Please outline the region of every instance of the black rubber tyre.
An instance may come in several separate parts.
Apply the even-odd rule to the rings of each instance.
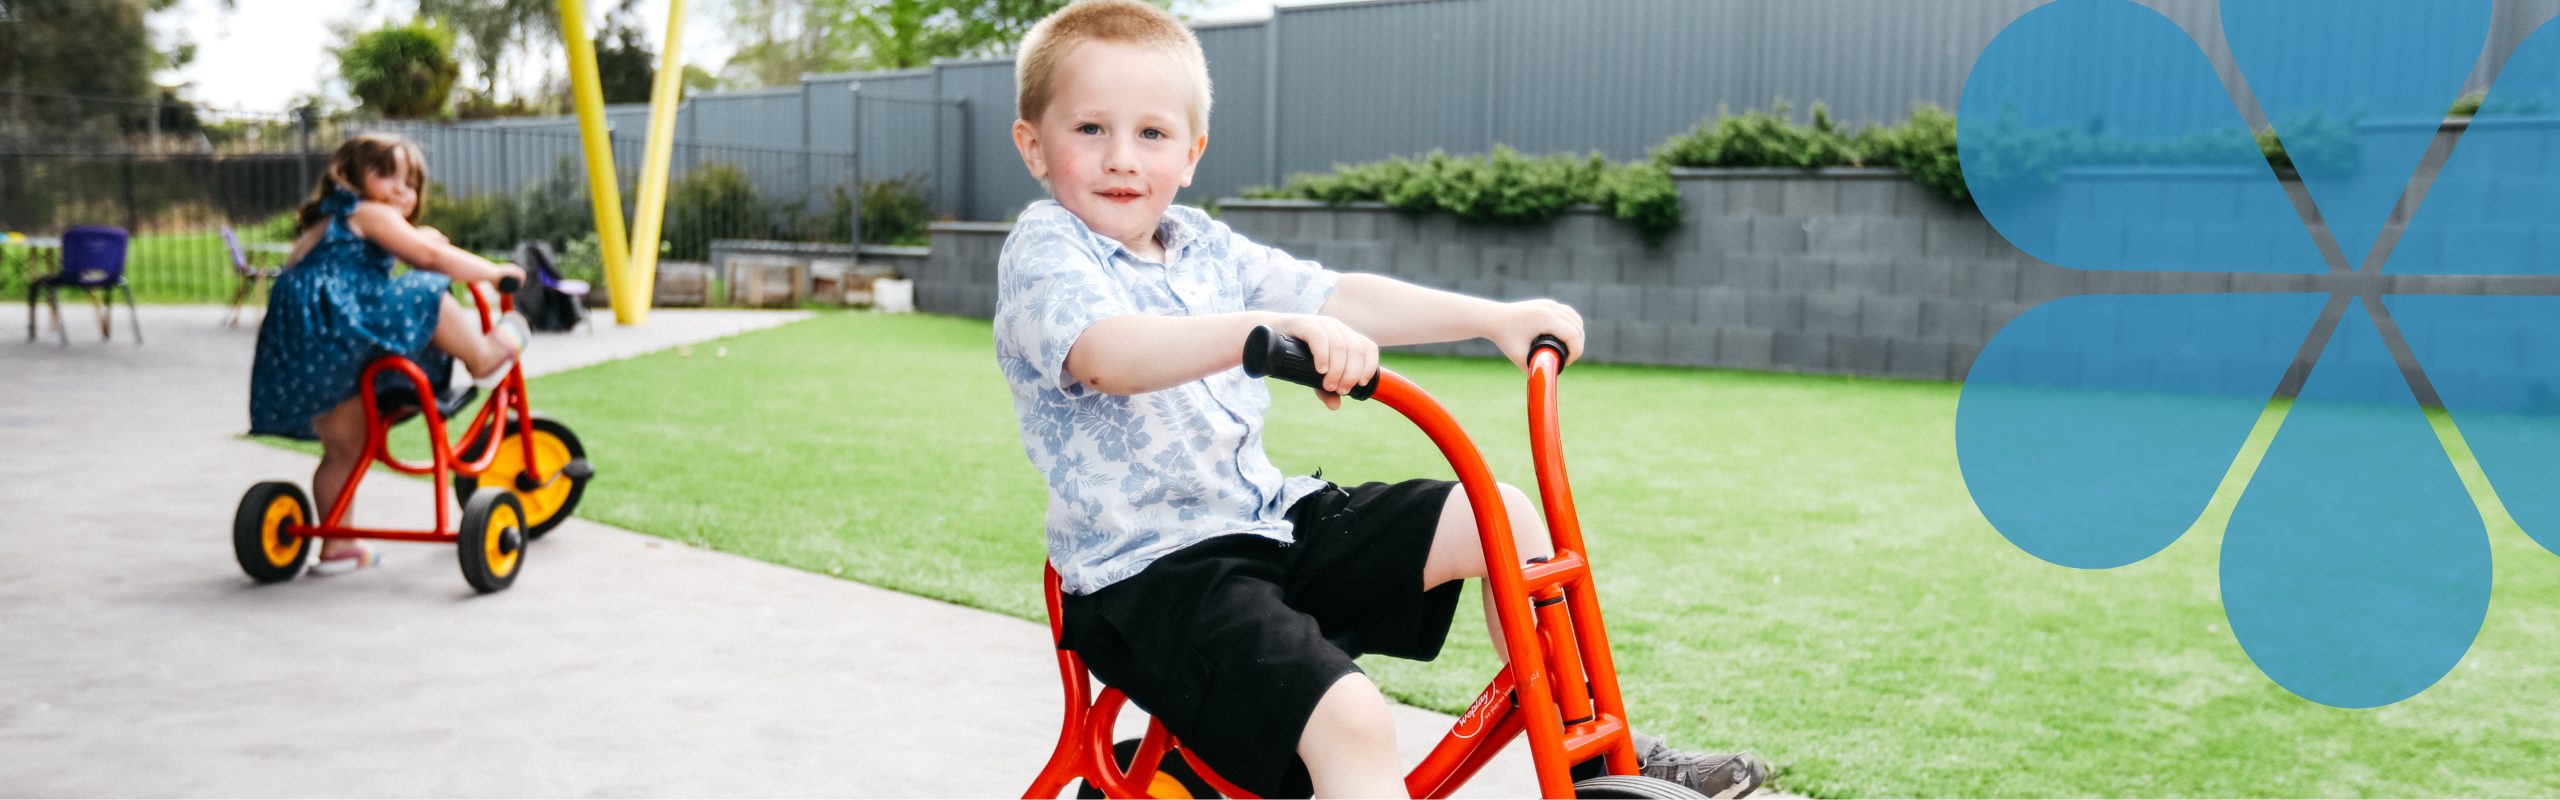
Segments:
[[[1160,765],[1157,779],[1150,785],[1150,798],[1219,798],[1217,791],[1191,769],[1187,761],[1177,753],[1167,752]],[[1114,746],[1114,761],[1124,770],[1128,768],[1141,744],[1138,738],[1120,740]],[[1076,785],[1078,798],[1102,798],[1106,795],[1100,789],[1080,780]]]
[[[507,589],[521,572],[527,542],[522,505],[513,493],[492,488],[476,494],[465,505],[457,535],[457,546],[460,568],[467,581],[482,594]]]
[[[313,524],[312,504],[300,487],[288,482],[270,481],[256,484],[244,496],[235,515],[234,532],[235,555],[244,572],[260,583],[275,583],[291,580],[301,574],[313,549],[312,538],[284,535],[280,529],[286,524]]]
[[[1676,799],[1702,798],[1706,796],[1682,785],[1653,777],[1639,776],[1607,775],[1575,782],[1574,787],[1577,798],[1614,798],[1671,800]]]
[[[563,475],[557,478],[558,484],[536,489],[523,498],[530,523],[527,533],[529,539],[538,539],[561,524],[573,514],[592,475],[577,477]],[[537,458],[582,460],[586,457],[582,444],[569,426],[538,413],[533,416],[532,426],[535,431]],[[501,478],[491,486],[514,490],[512,477],[522,471],[518,458],[502,452],[488,476]],[[457,502],[468,503],[482,482],[480,476],[457,476],[452,486]],[[488,436],[483,432],[469,440],[456,452],[459,459],[469,461],[480,458]],[[503,426],[509,433],[507,441],[513,442],[514,424]],[[544,463],[546,470],[561,470],[562,464]]]

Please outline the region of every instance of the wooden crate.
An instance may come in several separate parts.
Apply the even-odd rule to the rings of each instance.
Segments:
[[[710,265],[696,262],[662,261],[657,264],[652,294],[652,305],[664,307],[700,307],[709,304],[714,271]]]
[[[794,307],[802,302],[801,287],[807,266],[795,260],[756,256],[732,257],[727,267],[731,282],[729,286],[729,302],[734,305],[749,307]]]

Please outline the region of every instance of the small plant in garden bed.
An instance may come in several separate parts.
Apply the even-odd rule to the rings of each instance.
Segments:
[[[1646,163],[1610,164],[1601,154],[1525,156],[1505,146],[1496,146],[1491,154],[1455,156],[1437,150],[1419,159],[1399,157],[1371,163],[1337,166],[1332,174],[1295,174],[1281,188],[1253,188],[1243,193],[1246,198],[1316,200],[1336,205],[1357,202],[1381,202],[1408,212],[1446,212],[1472,222],[1507,225],[1543,224],[1575,204],[1595,204],[1653,241],[1680,225],[1680,200],[1663,167]]]

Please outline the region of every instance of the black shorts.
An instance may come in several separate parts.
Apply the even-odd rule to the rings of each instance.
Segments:
[[[1391,485],[1373,482],[1348,491],[1329,485],[1291,508],[1295,542],[1289,545],[1246,533],[1209,539],[1164,556],[1139,573],[1091,593],[1063,597],[1063,640],[1104,683],[1120,689],[1228,780],[1265,797],[1305,796],[1313,792],[1306,768],[1294,750],[1317,702],[1339,678],[1359,670],[1352,659],[1372,653],[1425,661],[1435,658],[1446,639],[1461,588],[1457,580],[1424,592],[1423,571],[1451,481],[1415,480]]]

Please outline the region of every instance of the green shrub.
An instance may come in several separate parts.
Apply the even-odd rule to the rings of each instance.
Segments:
[[[2520,97],[2509,95],[2500,97],[2498,101],[2490,106],[2491,112],[2505,114],[2548,114],[2560,109],[2560,105],[2544,97],[2530,96]],[[2469,117],[2477,115],[2482,109],[2487,97],[2486,92],[2473,92],[2458,98],[2448,110],[2447,117]]]
[[[1861,165],[1860,138],[1879,135],[1863,130],[1853,135],[1840,131],[1823,103],[1813,103],[1811,125],[1792,122],[1790,105],[1782,99],[1767,111],[1749,111],[1737,115],[1720,106],[1717,116],[1653,148],[1652,160],[1665,166],[1725,168],[1768,167],[1818,168]]]
[[[1601,154],[1530,157],[1498,145],[1490,155],[1452,156],[1437,150],[1418,160],[1400,157],[1362,164],[1337,166],[1332,173],[1294,175],[1281,187],[1247,189],[1248,198],[1310,199],[1337,205],[1354,202],[1380,202],[1407,212],[1446,212],[1469,222],[1519,226],[1545,223],[1575,204],[1596,204],[1654,241],[1678,226],[1681,218],[1679,199],[1664,168],[1643,162],[1612,166]]]
[[[1953,200],[1962,201],[1970,198],[1958,156],[1956,119],[1953,115],[1931,104],[1914,105],[1910,117],[1901,125],[1889,128],[1873,126],[1859,144],[1867,162],[1873,166],[1893,166],[1910,179]]]
[[[863,182],[861,186],[861,233],[865,243],[896,245],[921,246],[929,243],[927,230],[933,216],[926,194],[928,186],[920,175],[909,174],[887,179]],[[836,196],[843,197],[843,191],[839,189]]]
[[[766,239],[776,234],[770,209],[760,199],[747,173],[737,165],[707,161],[673,182],[668,192],[662,238],[669,257],[680,260],[699,261],[708,259],[709,243],[716,238]]]
[[[557,248],[578,237],[593,234],[593,212],[587,197],[583,168],[574,159],[562,158],[546,177],[516,195],[493,192],[458,198],[439,186],[432,188],[422,223],[438,228],[455,244],[477,252],[507,251],[524,240],[540,240]]]
[[[504,193],[490,192],[464,197],[456,197],[439,185],[432,185],[429,190],[430,200],[420,223],[439,229],[454,245],[477,252],[508,249],[513,243],[516,212],[514,200]]]
[[[603,291],[605,287],[602,252],[599,239],[594,232],[589,231],[580,236],[569,240],[560,246],[556,254],[555,267],[563,278],[587,281],[594,291]]]
[[[453,33],[423,20],[402,24],[387,23],[378,30],[356,34],[336,50],[341,77],[366,111],[389,118],[410,119],[434,116],[444,108],[452,86],[460,74],[460,65],[452,58]]]

